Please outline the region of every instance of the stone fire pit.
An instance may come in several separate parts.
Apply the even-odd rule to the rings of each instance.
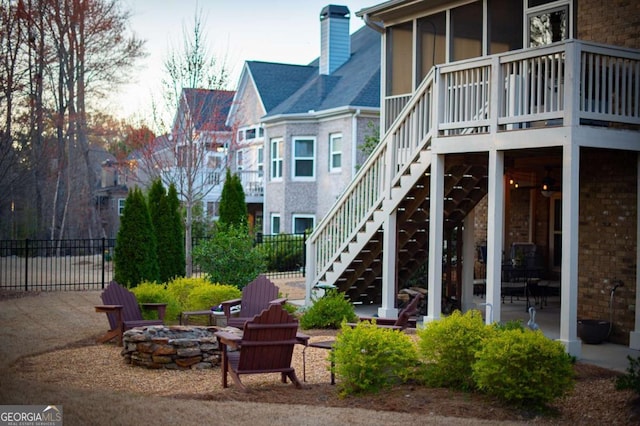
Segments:
[[[203,369],[212,368],[220,364],[221,356],[216,338],[213,334],[220,328],[216,327],[190,326],[166,326],[158,325],[134,328],[123,333],[123,346],[122,355],[127,363],[152,369]]]

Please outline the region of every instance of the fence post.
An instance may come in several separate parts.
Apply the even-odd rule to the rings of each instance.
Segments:
[[[28,291],[28,269],[29,249],[29,238],[25,239],[25,291]]]
[[[105,249],[106,251],[105,237],[102,237],[101,254],[102,273],[101,282],[101,286],[103,290],[105,287]]]

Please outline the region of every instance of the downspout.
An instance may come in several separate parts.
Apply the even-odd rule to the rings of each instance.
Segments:
[[[385,32],[385,28],[380,25],[372,21],[369,15],[369,14],[364,13],[363,18],[365,25],[382,34],[386,33]]]
[[[361,113],[361,109],[357,109],[355,113],[352,117],[352,165],[351,180],[354,177],[358,169],[357,164],[357,159],[358,125],[358,120],[357,120]]]

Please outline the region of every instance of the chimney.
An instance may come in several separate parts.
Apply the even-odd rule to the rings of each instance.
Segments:
[[[349,59],[351,50],[349,28],[350,13],[348,7],[337,5],[328,5],[323,8],[320,14],[321,28],[321,51],[319,65],[320,74],[328,75],[332,73]]]

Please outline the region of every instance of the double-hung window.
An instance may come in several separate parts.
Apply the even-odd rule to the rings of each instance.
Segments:
[[[342,157],[342,134],[331,134],[329,142],[329,160],[330,158],[329,170],[332,172],[337,172],[341,171]]]
[[[272,139],[271,142],[270,158],[271,160],[271,168],[270,175],[272,180],[278,180],[282,179],[283,171],[283,139]]]
[[[296,138],[293,138],[293,179],[304,180],[309,180],[315,178],[315,138],[307,137],[300,137]]]
[[[280,215],[278,214],[272,214],[271,217],[271,234],[279,234],[280,232]]]

